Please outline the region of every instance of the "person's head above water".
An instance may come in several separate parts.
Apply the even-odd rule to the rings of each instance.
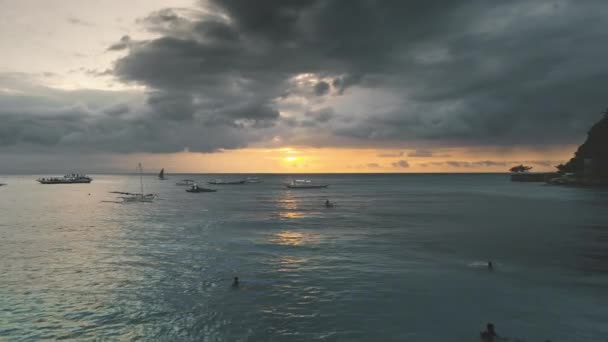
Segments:
[[[240,285],[239,284],[239,280],[238,277],[234,277],[233,284],[231,285],[236,286]]]
[[[486,330],[482,332],[480,337],[482,342],[494,342],[498,336],[495,331],[494,329],[494,325],[491,323],[487,323],[486,328]]]

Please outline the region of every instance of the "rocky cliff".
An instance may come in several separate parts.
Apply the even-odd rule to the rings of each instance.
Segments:
[[[557,167],[563,173],[574,173],[577,178],[583,178],[588,180],[597,181],[608,182],[608,109],[603,118],[593,126],[589,132],[586,140],[578,149],[572,159],[565,164]]]

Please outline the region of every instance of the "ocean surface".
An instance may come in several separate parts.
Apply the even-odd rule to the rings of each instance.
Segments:
[[[188,177],[199,181],[214,179],[214,175],[171,175],[163,182],[152,175],[144,176],[146,191],[160,195],[154,203],[117,203],[113,191],[139,191],[138,175],[96,175],[89,185],[41,185],[34,182],[38,176],[0,176],[0,207],[0,340],[14,341],[65,340],[218,341],[477,341],[487,321],[495,323],[498,334],[516,341],[608,341],[608,190],[560,187],[531,183],[511,183],[506,175],[411,175],[311,175],[305,177],[331,184],[328,189],[288,190],[280,185],[293,177],[288,175],[261,175],[262,184],[216,186],[218,193],[188,193],[174,182]],[[327,198],[338,204],[333,209],[322,206]],[[239,288],[230,287],[234,275],[240,278]],[[496,268],[492,273],[485,266],[490,259]]]

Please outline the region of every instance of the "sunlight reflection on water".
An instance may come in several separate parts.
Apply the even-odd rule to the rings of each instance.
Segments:
[[[273,244],[287,246],[315,245],[319,243],[320,239],[318,234],[303,231],[299,232],[295,231],[282,231],[271,236],[269,241]]]
[[[44,187],[27,177],[5,177],[8,184],[0,192],[0,340],[72,340],[297,341],[469,341],[490,316],[506,336],[526,336],[526,340],[600,341],[607,335],[606,266],[606,231],[608,195],[599,191],[511,184],[503,175],[396,175],[324,175],[310,176],[333,185],[328,190],[291,191],[279,186],[286,176],[265,176],[264,183],[222,188],[217,193],[193,196],[171,182],[157,181],[155,175],[146,179],[147,190],[162,195],[159,201],[137,206],[100,202],[114,197],[108,191],[136,189],[140,180],[135,176],[97,176],[91,185]],[[499,266],[492,274],[466,266],[473,261],[491,259]],[[322,205],[328,197],[340,205],[329,210]],[[238,290],[231,287],[232,278],[238,275],[242,283]],[[187,177],[203,181],[203,175]]]

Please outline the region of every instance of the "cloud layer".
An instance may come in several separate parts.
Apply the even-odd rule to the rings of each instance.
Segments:
[[[196,9],[162,9],[137,21],[156,37],[142,41],[126,35],[107,47],[110,53],[122,52],[110,73],[125,84],[143,86],[145,93],[124,92],[62,91],[26,84],[13,75],[0,78],[0,148],[16,151],[51,148],[130,152],[214,151],[275,142],[316,146],[398,146],[407,144],[442,146],[490,145],[494,146],[567,144],[579,141],[607,104],[605,87],[608,71],[605,20],[608,16],[608,5],[602,1],[577,2],[564,0],[491,2],[483,1],[418,2],[394,1],[281,0],[258,2],[243,0],[214,0]],[[431,155],[423,148],[408,157],[427,157]],[[407,168],[409,163],[402,159],[394,167]]]

